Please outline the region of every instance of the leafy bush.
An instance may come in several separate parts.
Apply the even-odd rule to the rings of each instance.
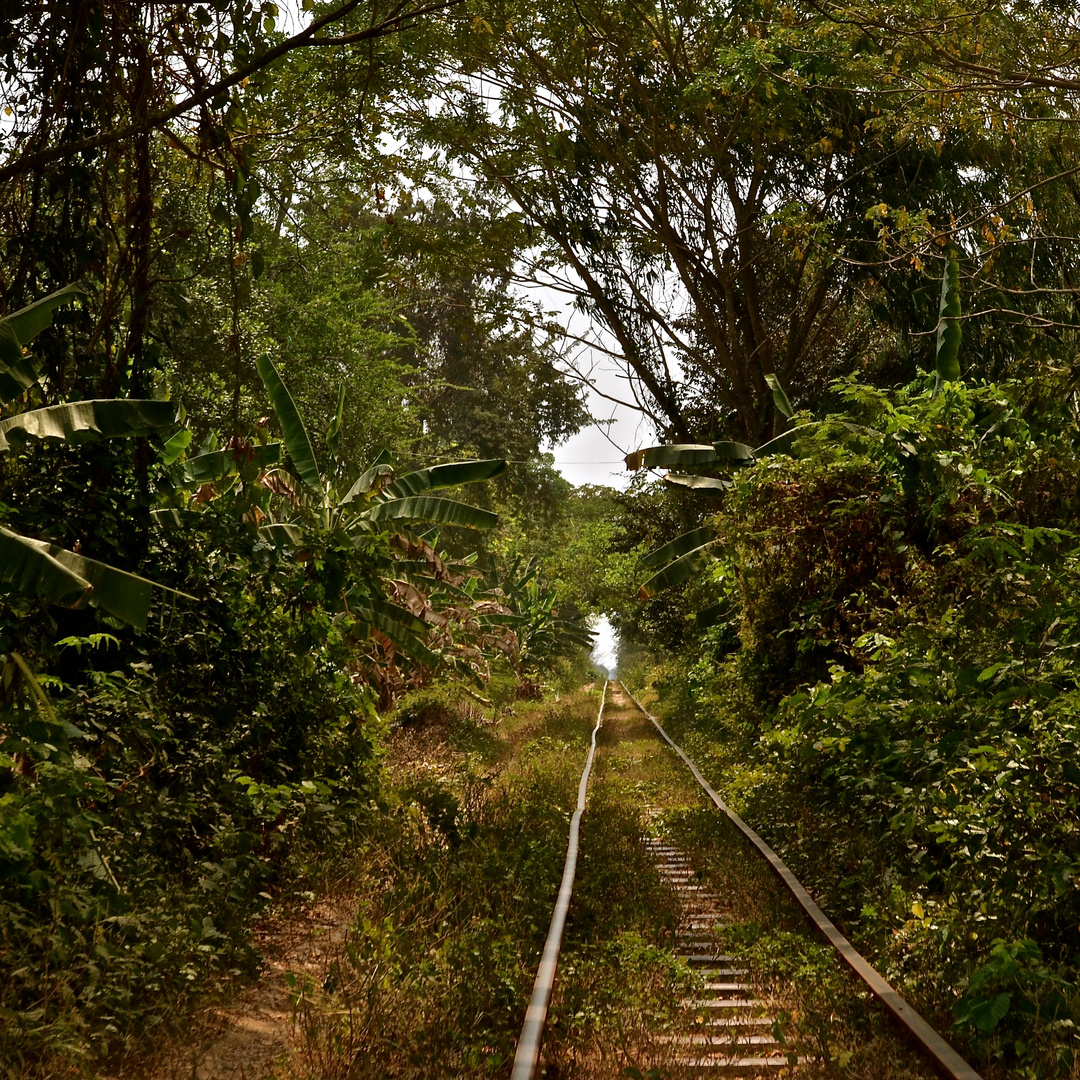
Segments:
[[[1076,973],[1075,928],[1080,920],[1080,708],[1074,653],[1080,642],[1080,543],[1074,531],[1080,458],[1068,435],[1064,401],[1043,384],[966,387],[949,382],[934,394],[917,385],[891,395],[847,381],[838,388],[853,411],[843,422],[827,421],[796,445],[796,458],[770,457],[739,473],[717,521],[722,572],[736,581],[739,650],[728,656],[705,647],[688,672],[668,679],[677,709],[699,729],[684,736],[715,770],[730,798],[782,850],[797,872],[887,972],[946,1023],[956,985],[969,985],[958,1014],[978,1056],[1004,1056],[1038,1071],[1069,1067]],[[1006,989],[995,981],[1004,941],[1036,942],[1016,955],[1018,977],[1059,994],[1052,1009],[1045,993]],[[1004,1005],[1004,993],[1034,1003],[1037,1014]]]

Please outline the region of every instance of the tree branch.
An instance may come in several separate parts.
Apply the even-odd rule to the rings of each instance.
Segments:
[[[358,6],[363,0],[348,0],[333,11],[314,21],[305,29],[261,55],[250,63],[169,108],[151,115],[145,120],[25,155],[0,167],[0,182],[31,172],[51,162],[122,141],[126,138],[158,128],[189,111],[207,103],[219,94],[242,82],[290,52],[303,47],[351,44],[387,36],[405,29],[402,22],[454,7],[464,0],[443,0],[409,11],[403,11],[404,3],[390,16],[362,31],[334,38],[316,37],[323,27],[341,20]]]

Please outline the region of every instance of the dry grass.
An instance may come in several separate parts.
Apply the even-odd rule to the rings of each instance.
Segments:
[[[280,983],[288,997],[288,1053],[231,1061],[232,1076],[280,1076],[286,1080],[336,1080],[507,1076],[565,853],[566,828],[599,698],[598,693],[541,705],[517,706],[493,724],[480,715],[449,710],[394,733],[386,766],[402,796],[351,863],[351,902],[314,949],[283,954]],[[660,876],[642,840],[647,828],[660,829],[687,851],[732,912],[731,945],[750,958],[757,992],[779,1013],[792,1048],[812,1059],[799,1074],[889,1080],[929,1076],[868,1003],[832,954],[815,940],[775,880],[712,808],[688,772],[630,703],[616,701],[601,731],[582,837],[578,877],[542,1054],[548,1080],[608,1080],[631,1068],[678,1076],[663,1036],[689,1023],[678,1001],[693,994],[696,977],[673,952],[679,900]]]

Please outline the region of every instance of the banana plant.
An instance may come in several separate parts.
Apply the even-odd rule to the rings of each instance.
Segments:
[[[532,559],[524,560],[518,557],[504,574],[495,578],[495,585],[489,595],[502,599],[508,614],[493,614],[489,621],[512,628],[517,638],[515,665],[519,677],[526,678],[545,663],[557,657],[570,655],[579,648],[591,649],[596,638],[580,619],[568,619],[560,616],[555,606],[556,590],[542,579],[539,566]]]
[[[936,335],[936,353],[935,394],[939,391],[943,383],[959,381],[961,375],[959,352],[962,334],[960,318],[961,314],[959,264],[956,255],[952,254],[948,259],[943,273],[938,325]]]
[[[821,425],[815,421],[793,427],[756,448],[737,441],[719,441],[709,444],[667,444],[634,451],[624,458],[628,469],[654,468],[683,469],[690,467],[707,468],[713,470],[746,468],[771,455],[790,452],[796,440],[809,434]],[[716,537],[716,531],[708,525],[688,532],[646,554],[641,560],[641,566],[657,571],[638,588],[639,599],[649,599],[663,589],[682,583],[698,575],[714,560],[712,550]],[[666,484],[715,495],[731,488],[734,484],[728,478],[670,471],[662,477]],[[794,411],[785,391],[775,375],[766,376],[777,412],[789,419]]]
[[[38,597],[55,604],[72,607],[89,604],[139,628],[145,628],[153,588],[164,588],[142,577],[0,525],[0,587]],[[176,409],[170,402],[155,400],[117,399],[77,401],[18,412],[0,419],[0,454],[18,451],[29,439],[56,440],[72,445],[105,439],[156,434],[173,425]],[[54,311],[84,292],[76,286],[68,286],[0,320],[0,404],[6,405],[28,393],[41,377],[25,346],[51,323]]]
[[[378,641],[392,666],[399,654],[428,668],[444,660],[461,669],[451,644],[437,631],[450,623],[440,615],[432,597],[456,590],[472,604],[463,576],[456,581],[415,528],[445,525],[487,530],[497,524],[498,516],[486,510],[435,494],[453,486],[490,479],[507,467],[503,459],[474,460],[436,465],[397,476],[390,455],[383,451],[342,495],[333,476],[339,469],[324,474],[290,391],[270,358],[264,354],[256,363],[281,429],[287,465],[265,472],[262,482],[277,492],[277,508],[266,502],[267,521],[258,528],[258,537],[268,544],[302,553],[315,541],[327,548],[339,545],[346,550],[368,544],[371,534],[388,534],[399,549],[411,550],[429,571],[435,569],[434,589],[418,604],[423,586],[402,576],[402,559],[384,557],[378,565],[384,586],[381,593],[365,582],[340,581],[340,609]],[[345,406],[345,392],[342,386],[325,442],[337,465],[337,443]],[[412,588],[412,609],[403,599]]]
[[[341,527],[346,533],[388,531],[390,523],[420,522],[490,530],[497,522],[497,514],[453,500],[426,494],[432,491],[491,478],[506,469],[505,459],[474,460],[434,466],[396,478],[389,454],[383,452],[343,495],[339,495],[332,479],[321,472],[310,439],[292,397],[273,362],[264,354],[256,364],[283,432],[283,440],[293,472],[300,485],[294,489],[298,499],[314,510],[318,529],[327,533]],[[344,410],[344,387],[339,391],[338,406],[326,437],[333,453]],[[288,521],[269,526],[268,537],[276,533],[289,543],[302,542],[302,535]]]
[[[625,459],[628,469],[635,470],[648,467],[679,468],[694,466],[714,469],[747,467],[768,456],[780,453],[790,453],[795,442],[822,427],[824,421],[812,421],[794,427],[755,449],[739,442],[721,441],[710,444],[677,444],[657,446],[632,452]],[[659,569],[639,587],[639,598],[648,599],[664,588],[679,584],[697,575],[713,561],[711,551],[715,537],[714,529],[704,527],[687,533],[647,554],[641,561],[643,567]],[[955,255],[950,255],[943,274],[936,342],[935,396],[945,382],[954,382],[960,379],[959,350],[961,339],[959,265]],[[733,482],[724,478],[669,472],[663,478],[665,483],[707,493],[719,493],[731,487]],[[793,414],[792,405],[777,377],[771,374],[765,376],[776,410],[788,420]],[[840,420],[841,425],[854,434],[883,436],[859,425]]]

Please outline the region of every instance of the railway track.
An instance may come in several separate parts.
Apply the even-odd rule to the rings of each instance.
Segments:
[[[661,879],[669,886],[680,914],[672,951],[694,975],[693,989],[673,1011],[676,1020],[653,1037],[653,1057],[664,1066],[654,1073],[630,1070],[631,1075],[690,1078],[731,1076],[758,1077],[817,1075],[826,1064],[793,1050],[783,1038],[785,1015],[757,994],[747,961],[724,945],[725,929],[731,925],[730,897],[723,888],[710,884],[691,853],[665,833],[661,807],[645,806],[642,841]],[[605,687],[580,785],[560,891],[514,1063],[512,1080],[530,1080],[537,1075],[542,1032],[555,980],[563,932],[570,909],[580,832],[597,741],[607,711],[619,707],[638,710],[655,729],[655,753],[676,754],[714,807],[741,832],[758,858],[768,865],[812,923],[917,1048],[929,1066],[947,1080],[980,1080],[978,1074],[884,981],[826,917],[776,854],[724,804],[691,760],[666,734],[658,721],[616,683]]]
[[[660,874],[678,898],[682,914],[674,951],[700,979],[700,990],[679,1003],[688,1022],[681,1030],[659,1036],[659,1041],[672,1050],[670,1064],[694,1076],[763,1076],[798,1065],[799,1057],[789,1054],[777,1037],[780,1020],[757,1000],[745,961],[739,956],[724,952],[717,932],[730,923],[730,914],[721,895],[701,883],[701,869],[694,866],[688,854],[667,839],[650,835],[644,840]]]

